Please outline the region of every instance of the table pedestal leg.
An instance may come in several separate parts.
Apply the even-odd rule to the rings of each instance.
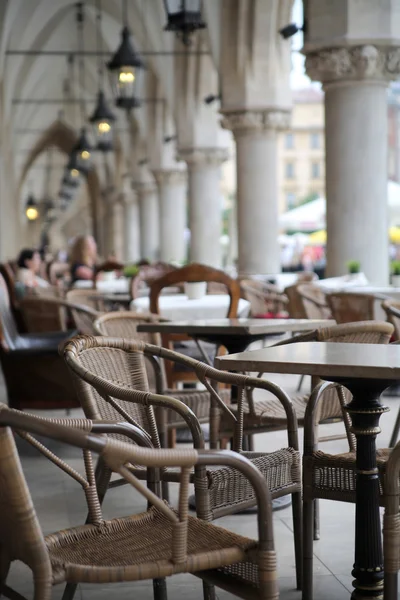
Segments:
[[[381,414],[389,410],[380,403],[380,395],[390,383],[384,381],[370,380],[354,380],[343,382],[353,395],[352,401],[347,405],[347,409],[352,419],[352,430],[357,440],[356,511],[355,536],[355,559],[352,574],[355,578],[353,583],[354,589],[352,596],[353,600],[383,598],[383,558],[380,515],[379,510],[379,479],[376,458],[376,436],[380,433],[379,422]]]

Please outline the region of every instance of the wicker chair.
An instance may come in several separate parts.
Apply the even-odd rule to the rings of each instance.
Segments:
[[[285,288],[284,293],[288,300],[287,310],[290,318],[295,319],[303,319],[308,318],[306,313],[302,299],[298,291],[298,282],[292,285]]]
[[[75,392],[67,369],[58,353],[58,344],[70,338],[71,332],[19,334],[11,311],[6,287],[3,279],[0,274],[0,361],[6,385],[9,405],[21,410],[25,408],[50,409],[55,408],[69,408],[79,406]]]
[[[68,317],[70,316],[76,331],[82,334],[94,335],[93,321],[102,314],[89,307],[71,302],[62,299],[48,298],[26,297],[21,302],[21,310],[28,332],[40,332],[63,331],[67,330]]]
[[[139,340],[150,344],[161,345],[161,336],[157,333],[137,333],[137,325],[146,322],[153,322],[159,319],[158,315],[129,312],[106,313],[98,318],[94,324],[95,335],[99,335],[132,340]],[[162,362],[162,386],[157,389],[157,384],[153,365],[146,360],[146,366],[148,381],[151,391],[157,391],[164,394],[173,396],[181,400],[192,409],[200,423],[208,423],[212,417],[210,413],[211,408],[209,391],[199,390],[168,390],[165,378],[164,362]],[[174,447],[176,443],[176,429],[186,428],[185,420],[177,418],[176,414],[169,412],[168,417],[168,447]],[[228,405],[230,401],[230,389],[223,389],[220,393]],[[212,449],[217,446],[217,440],[212,439],[211,444]]]
[[[1,552],[0,573],[0,592],[11,598],[24,598],[5,584],[12,560],[20,560],[32,570],[35,600],[51,600],[53,585],[68,582],[63,597],[72,600],[78,582],[102,584],[153,579],[155,600],[167,600],[165,578],[178,573],[192,573],[204,580],[204,598],[211,598],[214,583],[243,598],[277,600],[278,594],[270,495],[264,478],[255,466],[238,454],[195,450],[165,451],[143,448],[107,437],[98,436],[75,428],[63,426],[9,410],[3,405],[0,411],[0,475],[2,483],[0,491],[1,520],[0,533]],[[41,530],[10,427],[14,428],[38,450],[81,485],[85,494],[89,512],[86,524],[44,536]],[[204,470],[207,463],[236,471],[254,491],[258,508],[258,542],[188,515],[188,489],[190,469]],[[118,473],[148,501],[149,509],[139,514],[104,521],[97,491],[91,452],[98,453],[109,469]],[[147,468],[155,478],[160,467],[174,467],[179,469],[179,507],[175,511],[135,477],[127,466],[132,463]],[[80,474],[36,439],[36,434],[82,448],[85,475]]]
[[[220,409],[230,415],[234,431],[234,450],[241,452],[243,435],[242,414],[249,386],[271,392],[272,401],[281,405],[288,434],[288,447],[273,453],[243,453],[256,465],[266,478],[272,498],[292,494],[297,583],[301,586],[301,524],[299,456],[296,417],[289,399],[279,387],[265,380],[219,371],[208,365],[194,360],[162,347],[120,339],[77,337],[64,347],[64,356],[68,365],[74,374],[81,405],[87,417],[126,421],[143,427],[150,435],[154,445],[158,447],[165,438],[166,410],[158,411],[156,426],[152,405],[175,408],[176,399],[163,395],[163,405],[159,402],[160,397],[146,392],[144,403],[138,390],[147,391],[147,379],[144,364],[144,356],[154,361],[156,357],[190,366],[207,389]],[[202,479],[198,474],[191,475],[191,481],[195,484],[197,513],[202,519],[211,520],[249,507],[255,504],[254,495],[239,475],[231,470],[212,469],[207,471]],[[238,386],[238,405],[237,416],[233,415],[215,389],[215,383],[224,383]],[[179,413],[185,420],[192,433],[195,448],[203,448],[202,434],[199,423],[190,409],[186,408],[187,414]],[[168,471],[163,474],[164,482],[176,481],[176,473]]]
[[[136,276],[131,279],[130,291],[132,299],[138,298],[140,290],[146,287],[150,287],[153,282],[166,274],[176,270],[179,268],[171,264],[162,262],[162,261],[151,264],[141,266]]]
[[[359,343],[388,343],[390,339],[393,328],[390,324],[383,322],[372,322],[368,321],[351,324],[336,325],[328,328],[324,328],[283,340],[273,345],[277,346],[308,341]],[[251,398],[244,408],[243,421],[244,436],[264,432],[285,429],[285,418],[279,405],[270,398],[266,397],[262,399]],[[354,442],[350,432],[350,422],[347,413],[342,410],[349,398],[348,393],[342,386],[332,386],[326,390],[323,400],[319,406],[318,423],[328,422],[344,419],[346,433],[333,436],[320,437],[318,441],[323,442],[347,438],[350,445]],[[296,395],[291,398],[297,417],[299,425],[303,425],[308,401],[310,396],[306,395]],[[231,438],[233,433],[231,421],[221,410],[218,437]],[[230,406],[231,413],[236,414],[236,406]],[[315,385],[318,380],[313,382]]]
[[[400,568],[400,537],[399,533],[400,513],[400,491],[399,487],[400,479],[400,443],[391,452],[386,465],[386,471],[384,479],[384,500],[385,510],[383,524],[384,573],[384,600],[398,600],[398,572]]]
[[[349,434],[349,452],[337,455],[332,455],[321,452],[318,448],[317,431],[317,426],[323,406],[325,395],[334,389],[340,390],[337,385],[325,382],[317,386],[311,396],[306,409],[304,420],[303,488],[303,531],[304,537],[303,556],[304,560],[303,569],[304,582],[303,587],[303,597],[308,600],[312,600],[313,596],[312,583],[313,559],[313,534],[315,501],[320,498],[345,502],[355,502],[356,486],[356,466],[355,439],[350,429]],[[388,457],[391,451],[390,449],[379,449],[376,454],[382,493],[382,486]],[[379,338],[375,342],[385,343],[393,331],[392,326],[386,322],[387,330],[386,334],[382,331]],[[365,322],[372,327],[377,327],[378,323]],[[373,342],[371,329],[368,343]],[[382,495],[380,504],[384,505],[384,496]],[[351,424],[350,418],[347,416],[348,423]],[[389,492],[385,488],[385,494]]]
[[[251,279],[244,279],[240,281],[242,297],[249,301],[251,305],[251,316],[256,318],[268,315],[272,316],[277,315],[281,315],[287,311],[288,300],[285,295],[280,293],[278,288],[274,285]]]
[[[310,319],[327,319],[332,318],[330,309],[326,300],[326,295],[321,288],[314,284],[310,283],[311,284],[301,284],[297,286],[297,291],[301,299],[306,317]]]
[[[98,290],[88,289],[74,289],[67,291],[66,295],[66,299],[70,302],[81,305],[87,306],[99,312],[105,312],[106,308],[104,300],[104,293]]]
[[[389,299],[382,302],[382,307],[386,314],[388,320],[394,327],[394,341],[400,341],[400,302],[390,299]]]
[[[374,307],[376,298],[373,295],[357,293],[335,292],[327,295],[327,303],[333,317],[337,323],[346,323],[360,321],[374,320],[375,316],[375,312]]]

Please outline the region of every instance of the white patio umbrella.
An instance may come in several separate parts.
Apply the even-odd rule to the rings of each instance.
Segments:
[[[321,197],[297,207],[281,215],[279,222],[281,229],[285,231],[289,231],[310,232],[326,228],[326,199]],[[389,220],[390,226],[400,226],[400,184],[393,181],[388,181],[387,192],[387,197],[389,213]]]

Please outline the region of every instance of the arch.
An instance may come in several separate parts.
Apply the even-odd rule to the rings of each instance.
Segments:
[[[67,155],[71,152],[77,140],[76,132],[62,121],[57,120],[43,133],[34,146],[28,156],[24,164],[18,186],[18,192],[19,192],[32,165],[39,155],[46,151],[47,148],[54,146]],[[98,222],[100,190],[100,185],[98,175],[96,169],[92,168],[87,177],[87,187],[90,204],[89,209],[91,214],[93,226],[93,234],[97,240],[99,231]]]

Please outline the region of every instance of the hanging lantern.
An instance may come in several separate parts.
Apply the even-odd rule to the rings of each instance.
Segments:
[[[76,169],[81,173],[86,173],[90,170],[91,166],[91,156],[92,148],[87,137],[86,130],[84,126],[81,130],[80,135],[76,144],[73,149],[72,154],[75,154],[76,164]]]
[[[203,21],[201,13],[201,0],[164,0],[165,9],[167,14],[167,24],[163,30],[175,32],[184,45],[189,46],[191,42],[190,36],[197,30],[206,28],[206,23]]]
[[[140,83],[140,73],[145,67],[140,55],[135,50],[131,41],[131,35],[128,27],[124,26],[122,33],[122,40],[120,45],[107,66],[113,77],[113,87],[117,107],[125,109],[130,109],[140,106],[140,101],[137,95],[138,83]]]
[[[101,151],[105,152],[113,150],[113,134],[112,125],[115,120],[115,117],[108,106],[105,97],[104,93],[101,89],[98,94],[98,98],[96,107],[92,115],[89,120],[93,125],[95,139],[97,143],[96,148]]]
[[[30,194],[26,203],[25,209],[25,213],[28,220],[31,221],[35,221],[39,216],[38,204],[37,203],[33,195],[31,194]]]

